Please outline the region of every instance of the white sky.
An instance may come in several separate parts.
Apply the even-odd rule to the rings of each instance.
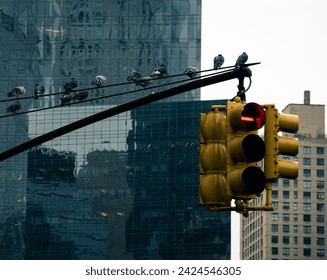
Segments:
[[[202,0],[202,61],[201,70],[213,69],[213,58],[221,53],[225,59],[224,66],[233,66],[240,54],[244,51],[249,55],[248,63],[255,62],[261,62],[261,64],[251,67],[252,73],[252,85],[246,95],[248,102],[256,102],[260,104],[274,103],[280,112],[290,103],[303,103],[303,94],[306,89],[311,91],[311,104],[326,104],[327,96],[327,54],[327,2],[323,0],[232,0],[225,1],[221,0]],[[228,99],[236,95],[238,80],[230,81],[202,88],[202,99]],[[239,259],[239,214],[232,213],[232,259]],[[248,85],[247,78],[244,86]]]
[[[280,112],[288,103],[303,103],[303,90],[311,90],[311,104],[326,104],[327,98],[326,80],[327,68],[327,17],[327,2],[323,0],[232,0],[225,1],[219,0],[202,0],[202,62],[201,69],[211,69],[213,65],[213,58],[220,53],[225,57],[224,66],[234,65],[238,56],[244,51],[249,55],[248,62],[261,62],[261,64],[251,67],[253,76],[252,86],[247,93],[247,101],[253,101],[259,103],[275,103]],[[202,99],[223,99],[233,97],[237,91],[237,80],[226,82],[202,88]]]

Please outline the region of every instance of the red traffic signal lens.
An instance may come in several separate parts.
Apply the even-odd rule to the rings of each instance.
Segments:
[[[265,123],[265,111],[259,104],[251,102],[253,103],[247,103],[242,109],[241,116],[241,120],[244,125],[247,129],[254,130],[255,130],[259,129],[263,127]]]

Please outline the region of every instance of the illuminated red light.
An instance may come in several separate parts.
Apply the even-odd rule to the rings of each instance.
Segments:
[[[250,129],[259,129],[263,127],[265,123],[265,112],[264,110],[259,104],[255,103],[248,103],[242,108],[241,119],[242,121],[245,126]]]
[[[241,116],[241,120],[244,122],[254,122],[254,118],[252,117],[245,116]]]

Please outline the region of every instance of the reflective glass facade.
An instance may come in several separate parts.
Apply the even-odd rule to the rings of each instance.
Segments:
[[[0,163],[0,259],[230,259],[230,215],[226,213],[211,213],[197,206],[198,180],[198,155],[199,113],[209,111],[214,101],[200,102],[198,91],[192,91],[167,100],[126,112],[60,137],[17,155]],[[125,82],[128,75],[133,69],[149,75],[158,64],[166,63],[169,74],[181,73],[190,65],[200,65],[200,49],[201,0],[151,1],[120,1],[106,0],[62,1],[58,0],[12,1],[0,0],[0,34],[2,43],[0,47],[0,82],[4,93],[19,85],[24,85],[31,97],[35,83],[44,84],[47,93],[61,92],[68,78],[77,78],[79,88],[90,87],[90,81],[98,74],[106,75],[108,84]],[[101,99],[93,102],[18,115],[7,114],[6,109],[12,102],[4,95],[0,103],[1,150],[5,150],[44,133],[139,96],[151,93],[150,89],[122,97]],[[55,94],[37,99],[20,99],[23,111],[59,105],[59,95]],[[89,91],[90,98],[136,89],[134,85],[124,85],[118,89],[109,87]]]

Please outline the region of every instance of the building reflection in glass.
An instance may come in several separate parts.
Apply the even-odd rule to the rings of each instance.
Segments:
[[[226,214],[213,214],[197,207],[197,173],[198,155],[196,142],[198,138],[198,113],[209,110],[211,104],[199,102],[199,90],[195,90],[156,104],[125,113],[53,140],[0,163],[0,259],[199,259],[213,258],[228,259],[230,255],[230,216]],[[24,85],[27,90],[26,96],[33,96],[34,84],[43,84],[48,94],[61,92],[65,83],[72,77],[77,79],[79,88],[90,87],[90,82],[99,74],[105,75],[109,84],[124,82],[131,71],[137,70],[148,76],[160,63],[166,63],[170,75],[182,73],[188,66],[200,66],[201,26],[201,0],[143,1],[87,0],[83,1],[47,0],[0,0],[0,59],[0,83],[4,95],[0,99],[5,99],[8,91],[18,85]],[[151,93],[150,89],[123,97],[100,99],[96,101],[23,115],[0,118],[1,135],[1,150],[5,150],[46,132],[121,103]],[[60,95],[55,94],[37,99],[21,99],[22,111],[60,105]],[[89,91],[90,98],[118,93],[116,87]],[[7,107],[13,102],[14,98],[0,103],[0,116],[5,115]],[[125,85],[118,92],[136,90],[136,85]],[[170,81],[158,80],[163,86]]]

